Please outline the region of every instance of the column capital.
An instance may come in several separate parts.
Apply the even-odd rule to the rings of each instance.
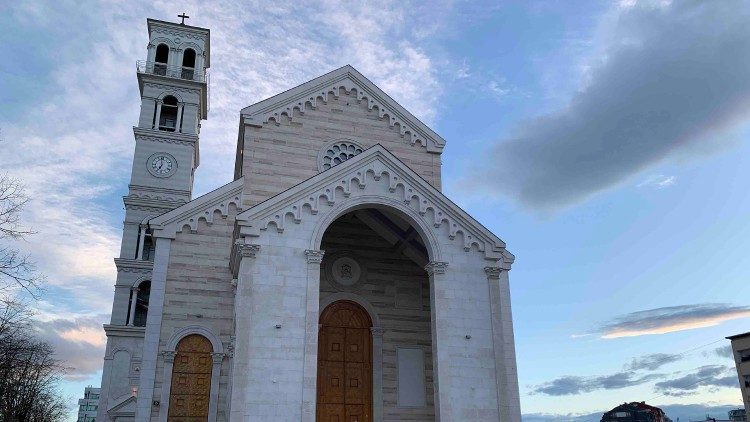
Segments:
[[[448,266],[447,262],[432,261],[427,264],[424,268],[430,276],[437,274],[444,274]]]
[[[234,358],[234,352],[235,346],[236,336],[230,336],[230,339],[226,347],[227,351],[226,355],[230,358]]]
[[[308,264],[315,264],[315,263],[319,264],[322,262],[325,252],[324,250],[309,250],[309,249],[304,252],[306,256]]]
[[[212,359],[214,364],[219,364],[222,362],[225,355],[224,353],[219,353],[213,352],[215,353],[211,353]]]
[[[500,274],[504,271],[504,269],[499,267],[495,267],[487,266],[488,267],[484,267],[484,270],[487,275],[488,279],[499,279]]]
[[[247,257],[250,258],[255,258],[260,249],[260,245],[243,243],[240,239],[235,244],[237,248],[237,253],[243,258]]]
[[[166,362],[171,363],[173,363],[176,355],[176,351],[163,351],[161,354]]]
[[[382,338],[383,335],[386,331],[386,329],[381,327],[371,327],[370,330],[374,338]]]

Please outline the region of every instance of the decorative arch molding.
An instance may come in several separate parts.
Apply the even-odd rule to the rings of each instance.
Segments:
[[[310,249],[319,249],[324,235],[329,226],[337,219],[343,215],[358,209],[369,208],[384,208],[396,212],[414,227],[422,238],[431,261],[438,260],[442,256],[440,244],[436,235],[432,229],[427,225],[415,210],[403,202],[388,196],[376,195],[364,195],[358,197],[343,201],[335,206],[321,218],[316,222],[310,242]]]
[[[166,90],[162,92],[156,97],[157,101],[163,101],[165,97],[169,96],[173,96],[177,99],[178,103],[184,103],[182,96],[175,90],[170,89],[172,88],[167,88]]]
[[[160,237],[175,238],[177,232],[183,232],[186,226],[192,232],[196,232],[199,220],[211,225],[214,221],[214,217],[217,212],[224,218],[228,217],[231,208],[241,212],[241,199],[243,184],[243,177],[234,181],[155,218],[149,221],[154,237]]]
[[[245,108],[241,113],[245,123],[257,125],[272,122],[279,124],[283,116],[293,120],[295,109],[302,115],[308,108],[315,109],[319,101],[326,103],[331,95],[337,99],[342,88],[347,94],[356,92],[356,98],[359,103],[366,101],[367,109],[371,111],[377,109],[378,117],[387,120],[391,128],[398,126],[399,134],[413,146],[418,143],[429,151],[440,153],[444,147],[446,141],[433,131],[350,65],[342,67],[275,96]]]
[[[369,315],[371,319],[373,328],[381,328],[379,315],[371,303],[361,296],[353,293],[345,292],[337,292],[322,298],[320,302],[320,312],[335,302],[344,300],[356,303],[362,307]]]
[[[212,330],[202,325],[191,325],[182,328],[174,332],[167,344],[165,351],[170,352],[174,352],[180,340],[189,335],[195,334],[200,335],[208,339],[212,345],[213,353],[223,353],[223,346],[218,336],[214,334]]]
[[[180,340],[190,335],[199,335],[204,337],[209,340],[212,346],[212,352],[211,354],[213,359],[209,399],[208,422],[216,422],[218,409],[218,400],[221,365],[225,355],[222,343],[219,338],[210,328],[200,325],[191,325],[182,328],[174,332],[167,344],[166,348],[161,354],[164,360],[164,371],[159,416],[159,422],[167,422],[171,389],[171,385],[173,366],[177,346]]]
[[[382,207],[398,210],[410,222],[424,239],[430,261],[444,261],[441,245],[454,244],[468,253],[475,251],[483,253],[486,260],[500,261],[503,268],[509,269],[514,259],[513,255],[505,249],[505,243],[433,187],[379,144],[362,153],[266,201],[238,214],[237,222],[240,227],[240,236],[259,237],[272,226],[281,234],[289,224],[299,224],[305,219],[314,221],[314,228],[309,249],[318,250],[324,231],[337,218],[344,213],[361,208]]]
[[[135,280],[132,284],[131,288],[135,289],[139,287],[141,283],[142,283],[146,281],[151,281],[151,274],[147,274],[140,277]]]
[[[197,44],[193,42],[186,41],[181,43],[177,48],[183,51],[187,49],[193,49],[196,53],[197,57],[199,55],[203,55],[203,49]]]
[[[154,37],[150,42],[150,44],[154,46],[155,49],[159,46],[157,45],[163,44],[167,45],[170,49],[173,49],[177,47],[173,40],[165,37]]]

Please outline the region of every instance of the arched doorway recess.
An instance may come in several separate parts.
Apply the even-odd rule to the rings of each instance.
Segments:
[[[328,306],[321,314],[318,348],[317,421],[347,421],[370,422],[372,418],[372,340],[370,330],[372,326],[371,318],[359,304],[349,301],[337,301]]]

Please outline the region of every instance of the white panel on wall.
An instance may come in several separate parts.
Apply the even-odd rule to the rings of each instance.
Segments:
[[[130,368],[130,354],[128,351],[120,350],[114,353],[110,379],[110,388],[109,397],[116,398],[125,394],[129,393],[129,383],[126,381],[122,381],[128,379]]]
[[[426,406],[425,374],[424,365],[424,351],[420,348],[409,348],[397,347],[397,363],[398,377],[397,392],[398,396],[397,401],[399,407],[422,407]]]

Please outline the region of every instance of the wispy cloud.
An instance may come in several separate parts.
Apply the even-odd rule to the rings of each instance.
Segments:
[[[710,303],[679,306],[665,307],[635,312],[618,317],[602,325],[597,331],[603,339],[609,339],[647,335],[655,335],[713,326],[729,320],[750,317],[750,306],[735,306],[728,304]]]
[[[676,180],[676,176],[654,175],[648,177],[637,185],[638,188],[642,188],[646,187],[658,190],[666,188],[671,186],[675,184]]]
[[[718,365],[707,365],[699,368],[694,372],[680,377],[656,383],[655,386],[656,391],[668,396],[679,397],[696,394],[701,387],[718,388],[736,388],[739,386],[737,377],[733,367]]]
[[[679,156],[705,156],[706,145],[719,146],[729,144],[726,134],[750,109],[750,63],[744,58],[750,55],[750,44],[744,42],[750,35],[750,9],[737,7],[730,2],[675,2],[659,4],[645,2],[614,10],[602,20],[602,27],[583,84],[567,105],[551,113],[520,122],[513,134],[506,136],[483,158],[486,166],[472,166],[468,183],[482,187],[476,192],[508,194],[527,206],[543,210],[554,210],[581,201],[595,193],[612,187],[670,157]]]
[[[624,371],[608,375],[588,377],[576,376],[565,376],[555,379],[548,383],[536,386],[532,389],[532,394],[541,394],[553,396],[575,395],[600,390],[614,390],[643,384],[663,377],[663,374],[639,374],[634,371]]]
[[[679,354],[656,353],[642,356],[637,358],[633,358],[632,362],[626,365],[625,364],[625,369],[633,371],[642,370],[647,370],[654,371],[667,364],[679,361],[683,358],[683,355]]]

